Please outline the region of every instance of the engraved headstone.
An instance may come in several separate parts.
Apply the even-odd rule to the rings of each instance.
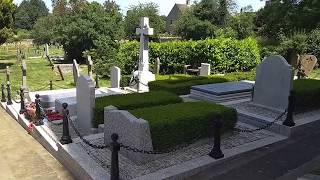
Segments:
[[[306,76],[309,76],[316,65],[317,63],[317,58],[313,55],[304,55],[300,56],[300,58],[301,68]]]
[[[112,66],[110,70],[111,72],[111,88],[120,88],[120,87],[121,71],[119,67],[113,66],[113,68]]]
[[[73,75],[75,85],[77,82],[78,77],[80,76],[79,67],[79,66],[76,60],[74,58],[73,63]]]
[[[82,131],[86,132],[90,132],[92,127],[93,110],[95,106],[95,84],[93,80],[88,76],[81,76],[77,78],[76,91],[76,97],[77,103],[76,107],[77,117],[77,122],[78,126]]]
[[[288,98],[293,85],[293,69],[282,56],[270,56],[265,58],[257,68],[256,73],[256,79],[254,89],[254,94],[253,101],[255,104],[263,106],[274,110],[283,111],[287,109],[288,103]]]
[[[136,34],[141,36],[140,37],[140,45],[139,62],[139,66],[138,70],[134,72],[134,76],[139,78],[139,83],[137,86],[138,89],[143,91],[147,91],[149,89],[147,85],[148,83],[149,82],[155,80],[155,75],[149,71],[149,44],[148,46],[149,40],[149,36],[153,35],[153,28],[150,28],[149,23],[149,18],[147,17],[142,17],[140,23],[140,28],[136,28]]]
[[[206,63],[201,63],[200,74],[200,76],[209,76],[211,73],[210,64]]]
[[[90,55],[88,55],[87,58],[88,73],[88,76],[91,78],[93,78],[93,71],[92,73],[93,62]]]

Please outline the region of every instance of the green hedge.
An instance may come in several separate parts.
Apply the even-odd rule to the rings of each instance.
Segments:
[[[154,149],[158,150],[162,150],[173,147],[180,144],[187,143],[196,138],[204,138],[208,137],[212,135],[213,129],[213,120],[220,114],[224,123],[222,130],[222,132],[226,132],[234,127],[237,120],[237,114],[236,110],[220,105],[210,103],[202,102],[187,102],[189,103],[170,104],[170,105],[151,107],[133,110],[129,111],[138,118],[142,118],[149,122],[153,145]]]
[[[183,75],[175,75],[171,76],[167,75],[163,76],[157,76],[157,79],[161,79],[151,82],[148,83],[148,84],[151,91],[166,91],[174,93],[180,95],[190,94],[190,90],[191,86],[206,84],[220,83],[225,82],[231,81],[246,80],[254,80],[255,74],[254,70],[250,72],[241,72],[229,73],[223,76],[216,76],[218,75],[206,77],[195,76]]]
[[[104,107],[111,105],[112,105],[122,110],[130,110],[134,109],[154,106],[161,105],[165,105],[174,103],[178,103],[182,102],[182,99],[175,94],[169,92],[159,91],[152,91],[154,92],[142,93],[137,93],[121,95],[114,95],[110,96],[98,97],[95,100],[94,117],[93,122],[92,122],[94,127],[96,127],[100,124],[104,124]]]
[[[255,67],[260,61],[259,48],[256,40],[252,38],[248,38],[243,40],[239,40],[228,38],[219,38],[215,39],[209,39],[197,41],[178,41],[158,43],[150,43],[150,61],[152,65],[157,57],[159,57],[162,64],[161,69],[161,74],[174,74],[182,71],[185,64],[197,65],[200,66],[200,63],[211,63],[211,69],[213,73],[220,72],[248,71]],[[133,70],[135,70],[139,55],[139,43],[135,41],[131,41],[121,45],[117,58],[119,63],[119,67],[122,69],[124,74],[131,74]]]
[[[319,109],[320,107],[320,80],[305,79],[303,80],[295,80],[293,85],[293,89],[295,93],[295,100],[296,98],[295,107],[295,112],[298,113],[312,110]]]

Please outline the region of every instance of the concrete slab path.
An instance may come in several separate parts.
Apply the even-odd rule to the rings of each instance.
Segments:
[[[13,119],[0,107],[0,174],[0,180],[72,180],[73,178],[71,174],[42,146],[31,136]]]

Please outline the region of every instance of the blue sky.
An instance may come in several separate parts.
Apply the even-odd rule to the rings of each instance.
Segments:
[[[168,14],[175,3],[180,3],[182,4],[186,2],[186,0],[115,0],[118,5],[120,5],[122,12],[126,12],[126,11],[130,5],[136,5],[140,2],[141,3],[149,2],[153,2],[157,3],[160,7],[160,14],[163,15],[168,15]],[[237,0],[237,5],[238,3],[239,8],[244,7],[248,5],[252,5],[252,7],[256,10],[257,10],[264,6],[265,2],[258,0]],[[51,0],[44,0],[48,8],[51,9]],[[15,3],[18,4],[23,0],[14,0]],[[101,3],[105,1],[106,0],[94,0]],[[93,0],[88,0],[91,1]]]

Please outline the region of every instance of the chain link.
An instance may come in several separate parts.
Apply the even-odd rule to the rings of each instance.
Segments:
[[[90,142],[83,137],[83,135],[81,135],[81,134],[76,128],[71,119],[68,117],[71,127],[72,127],[77,135],[84,143],[93,148],[98,149],[103,149],[110,148],[110,145],[98,145],[90,143]]]
[[[274,121],[267,123],[261,127],[260,127],[256,129],[246,129],[234,128],[234,132],[235,131],[242,133],[251,133],[259,131],[264,130],[270,127],[280,120],[287,112],[287,110],[286,110],[282,113],[277,117],[276,117]]]

